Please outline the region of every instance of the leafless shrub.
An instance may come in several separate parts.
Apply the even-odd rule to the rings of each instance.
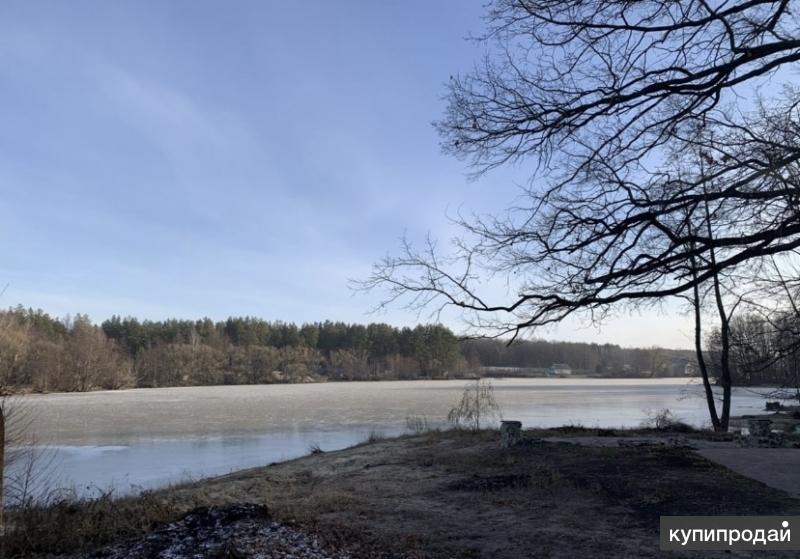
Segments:
[[[641,427],[663,431],[693,432],[697,429],[677,419],[669,409],[664,408],[656,411],[649,410],[645,412],[648,418],[641,423]]]
[[[366,438],[364,442],[367,443],[373,443],[381,441],[386,439],[386,436],[381,432],[375,429],[371,429]]]
[[[319,444],[319,443],[314,442],[309,445],[309,454],[314,455],[316,455],[324,453]]]
[[[48,488],[47,480],[52,472],[52,455],[48,453],[46,448],[38,444],[32,431],[33,411],[28,401],[21,396],[8,393],[3,394],[0,386],[0,535],[4,527],[4,512],[6,508],[16,506],[39,493],[47,492]]]
[[[406,427],[409,432],[415,434],[421,434],[430,430],[430,429],[426,415],[410,415],[406,417]]]
[[[494,389],[490,380],[481,379],[466,385],[459,402],[449,412],[447,418],[456,428],[467,428],[473,431],[479,431],[490,419],[499,420],[502,416],[500,408],[494,397]]]

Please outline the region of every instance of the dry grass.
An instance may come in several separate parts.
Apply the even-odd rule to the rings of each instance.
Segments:
[[[109,491],[94,499],[82,499],[72,496],[55,496],[40,504],[29,503],[10,509],[7,515],[8,524],[4,535],[0,540],[0,556],[9,558],[65,554],[89,550],[110,542],[144,533],[158,525],[178,518],[180,512],[160,495],[148,492],[130,498],[117,498]]]
[[[549,557],[555,559],[599,555],[623,557],[659,557],[657,540],[658,514],[794,514],[800,510],[800,502],[718,466],[685,449],[665,447],[645,448],[592,448],[568,444],[531,441],[529,432],[527,443],[506,451],[500,448],[497,431],[445,431],[374,442],[198,483],[175,492],[176,499],[203,498],[215,503],[249,501],[267,505],[274,517],[318,533],[330,545],[348,547],[356,557]],[[572,429],[575,435],[596,434],[596,430]],[[654,434],[653,430],[636,430],[637,434]]]

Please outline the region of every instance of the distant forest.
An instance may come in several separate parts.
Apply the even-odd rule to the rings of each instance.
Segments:
[[[501,340],[460,340],[448,329],[438,324],[399,328],[379,323],[364,325],[328,321],[301,325],[244,317],[215,322],[209,319],[149,321],[115,316],[97,326],[85,314],[58,320],[41,311],[19,307],[0,312],[0,385],[35,391],[80,391],[142,387],[309,382],[337,380],[367,380],[471,377],[503,367],[525,369],[534,374],[555,363],[567,363],[575,372],[604,376],[670,376],[686,374],[693,352],[654,349],[626,349],[610,345],[539,341],[520,341],[508,347]]]

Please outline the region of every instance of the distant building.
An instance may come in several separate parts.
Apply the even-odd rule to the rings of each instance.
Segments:
[[[681,357],[672,357],[670,361],[670,376],[680,377],[685,376],[691,376],[696,374],[695,365],[691,360]]]
[[[564,376],[568,376],[572,374],[572,369],[568,364],[560,363],[553,363],[547,370],[547,375],[557,377]]]

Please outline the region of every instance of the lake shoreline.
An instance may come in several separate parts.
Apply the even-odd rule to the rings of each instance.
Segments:
[[[254,516],[236,513],[230,523],[231,530],[274,522],[317,540],[329,556],[341,551],[352,557],[528,557],[530,550],[543,549],[554,559],[601,554],[616,557],[658,557],[658,519],[659,515],[722,514],[800,514],[800,500],[708,461],[686,445],[692,441],[731,442],[731,436],[681,428],[681,432],[649,429],[618,430],[567,428],[525,431],[523,442],[510,449],[501,449],[498,431],[434,431],[388,439],[377,438],[349,448],[330,452],[315,452],[300,458],[249,469],[109,502],[110,515],[154,514],[154,525],[140,522],[135,529],[102,532],[93,542],[91,533],[83,534],[84,547],[72,549],[89,551],[93,546],[106,546],[105,551],[78,557],[136,557],[145,540],[154,545],[169,545],[158,536],[203,525],[203,521],[186,522],[186,515],[228,517],[243,506],[256,507]],[[589,437],[628,442],[605,446],[587,446],[569,441]],[[40,530],[54,530],[46,514],[39,516]],[[74,526],[59,524],[65,539]],[[83,514],[78,505],[70,519]],[[218,540],[207,540],[208,546],[222,545]]]

